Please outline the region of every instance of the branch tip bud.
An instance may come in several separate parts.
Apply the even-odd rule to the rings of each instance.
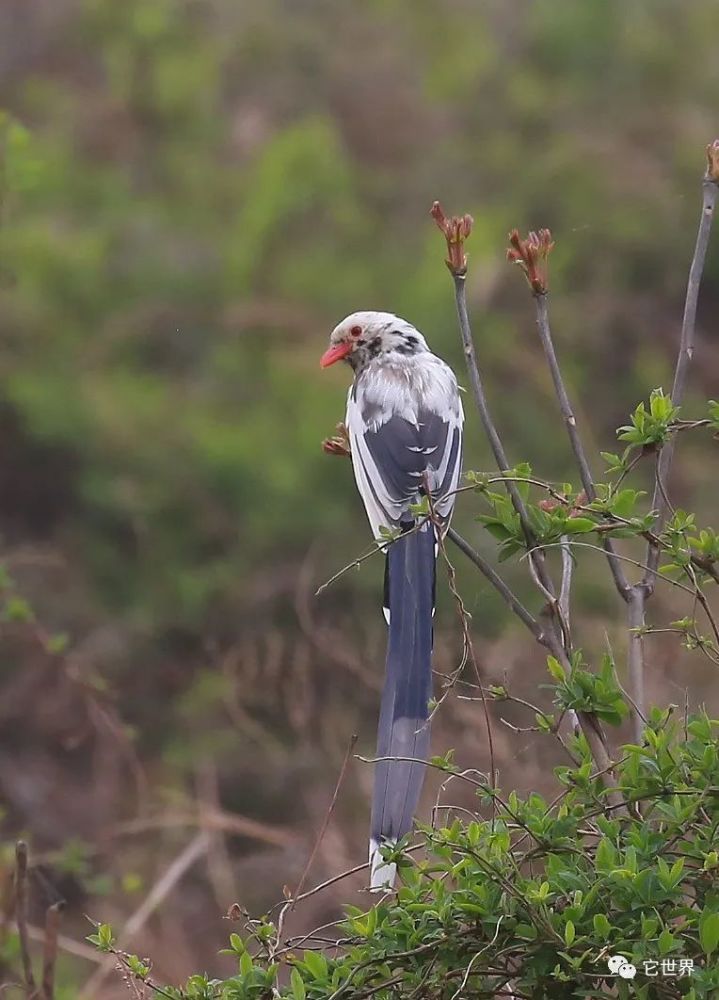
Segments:
[[[468,213],[461,216],[447,217],[439,201],[435,201],[429,213],[446,239],[448,256],[445,262],[453,276],[460,277],[465,275],[467,270],[467,256],[464,250],[464,243],[471,233],[474,219]]]
[[[523,272],[533,292],[537,295],[545,295],[548,289],[548,258],[555,245],[549,229],[541,229],[537,231],[530,231],[525,239],[521,238],[519,230],[515,228],[508,235],[509,246],[506,255],[509,262],[518,264]]]
[[[713,181],[715,183],[719,184],[719,139],[715,139],[712,143],[708,144],[706,148],[707,164],[706,179]]]

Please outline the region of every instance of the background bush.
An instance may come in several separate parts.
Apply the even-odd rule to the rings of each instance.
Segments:
[[[559,241],[552,261],[555,337],[594,461],[639,398],[656,385],[668,388],[697,208],[698,154],[716,131],[718,11],[713,3],[525,2],[370,2],[359,7],[326,3],[139,0],[12,0],[0,6],[0,316],[0,532],[7,575],[0,652],[0,785],[7,842],[22,834],[31,842],[33,920],[60,894],[69,901],[64,930],[81,940],[86,912],[121,927],[206,815],[218,810],[233,823],[211,832],[212,849],[173,892],[172,906],[147,921],[141,933],[161,978],[176,981],[200,967],[231,971],[231,959],[215,955],[227,932],[221,916],[237,897],[254,913],[264,912],[302,872],[350,732],[371,748],[385,639],[376,601],[382,571],[371,563],[313,602],[315,586],[364,547],[365,523],[348,470],[325,459],[317,445],[342,415],[345,382],[316,367],[330,327],[353,308],[389,308],[415,322],[459,373],[462,363],[447,282],[427,210],[435,197],[476,217],[468,295],[495,408],[513,462],[527,456],[548,478],[570,478],[570,454],[557,433],[555,404],[525,299],[502,254],[509,228],[550,225]],[[487,675],[534,699],[545,665],[491,590],[460,566],[460,580]],[[651,701],[717,705],[714,668],[687,658],[674,637],[654,637],[648,681]],[[353,764],[312,876],[349,868],[363,856],[370,768]],[[719,284],[719,260],[713,251],[707,261],[687,413],[705,416],[704,398],[716,395],[717,352],[711,334]],[[675,467],[675,501],[710,524],[716,493],[710,435],[687,442]],[[555,756],[499,726],[497,745],[505,786],[548,794]],[[475,704],[447,700],[435,723],[435,746],[486,769],[487,752]],[[577,579],[588,646],[601,651],[617,600],[590,561]],[[437,668],[449,672],[461,653],[447,592],[438,611]],[[293,915],[298,932],[335,917],[344,885]],[[59,977],[69,997],[90,974],[87,959],[64,956]],[[491,457],[475,425],[467,434],[468,467],[486,471]],[[466,505],[457,523],[486,556],[495,550]],[[657,623],[681,618],[687,609],[666,590],[651,611]],[[508,575],[525,600],[532,593],[521,567]],[[620,670],[624,638],[609,626]],[[637,487],[651,485],[651,470],[638,469]],[[429,782],[424,817],[437,791]]]

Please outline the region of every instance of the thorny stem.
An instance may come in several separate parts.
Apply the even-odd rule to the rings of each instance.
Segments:
[[[717,196],[718,182],[707,173],[703,181],[703,196],[701,213],[694,253],[690,268],[683,316],[679,351],[676,364],[672,392],[672,403],[679,407],[683,401],[689,367],[694,351],[696,318],[699,290],[705,263]],[[655,487],[652,502],[652,509],[658,511],[657,534],[661,532],[667,516],[667,505],[662,493],[662,484],[668,485],[674,449],[674,439],[670,438],[661,450],[658,461]],[[649,544],[646,560],[648,567],[641,584],[648,597],[655,591],[656,573],[660,556],[659,546]]]

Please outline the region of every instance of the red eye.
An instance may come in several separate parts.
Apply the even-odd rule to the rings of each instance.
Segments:
[[[351,328],[350,332],[353,337],[358,337],[362,333],[362,329],[360,325],[356,325]]]

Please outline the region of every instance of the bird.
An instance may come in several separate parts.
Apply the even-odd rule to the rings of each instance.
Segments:
[[[319,361],[323,369],[343,360],[353,369],[354,377],[348,392],[345,420],[355,480],[375,539],[385,542],[384,613],[388,628],[385,674],[379,717],[369,844],[370,888],[376,891],[391,890],[396,879],[396,864],[384,860],[382,847],[394,844],[411,830],[423,783],[430,743],[429,706],[432,693],[431,665],[438,542],[449,527],[461,474],[463,411],[457,379],[451,368],[431,351],[423,335],[411,323],[389,312],[361,311],[347,316],[331,333],[329,346]],[[430,490],[432,518],[413,512]]]

